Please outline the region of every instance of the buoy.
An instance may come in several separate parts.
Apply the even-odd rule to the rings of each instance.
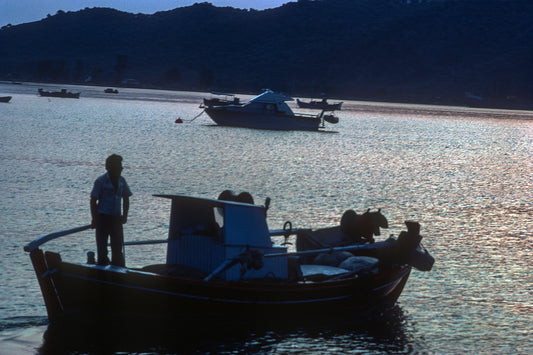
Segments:
[[[175,123],[183,123],[183,120],[180,118],[179,118],[175,120]]]

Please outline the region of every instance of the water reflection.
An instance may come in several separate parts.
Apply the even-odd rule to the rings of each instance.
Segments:
[[[391,353],[410,352],[413,340],[407,335],[408,319],[400,307],[396,306],[389,309],[377,310],[367,314],[356,316],[328,316],[318,319],[261,319],[242,321],[235,319],[218,320],[194,319],[177,319],[172,322],[145,321],[140,324],[132,322],[109,323],[103,324],[91,323],[60,325],[50,325],[45,334],[43,344],[39,350],[40,354],[74,353],[79,354],[112,353],[120,352],[162,354],[172,353],[233,354],[268,353],[310,353],[333,354],[352,352]]]
[[[431,273],[413,273],[399,301],[408,316],[393,328],[368,330],[365,324],[341,327],[296,326],[289,330],[279,331],[279,324],[254,331],[186,329],[188,324],[179,319],[183,334],[166,347],[177,352],[213,352],[321,352],[325,349],[370,353],[374,347],[383,352],[474,353],[533,353],[530,328],[533,323],[532,287],[533,243],[533,179],[533,112],[526,112],[345,102],[335,134],[300,132],[272,132],[212,126],[205,114],[190,124],[175,125],[175,118],[191,119],[198,114],[203,93],[158,92],[147,90],[121,90],[121,99],[106,97],[101,88],[84,87],[82,100],[43,100],[35,95],[38,86],[16,85],[12,103],[0,107],[0,185],[4,194],[0,209],[0,279],[0,308],[4,317],[46,316],[46,312],[34,271],[20,247],[39,235],[88,223],[88,196],[94,177],[102,172],[101,159],[111,152],[124,152],[127,177],[134,191],[130,221],[126,228],[127,240],[162,239],[168,231],[168,202],[151,196],[160,193],[178,193],[214,199],[223,189],[250,191],[261,204],[267,196],[273,199],[268,218],[270,228],[278,229],[289,219],[295,228],[312,226],[316,228],[335,225],[345,209],[382,208],[392,227],[383,235],[398,234],[407,218],[422,222],[423,243],[438,261]],[[61,252],[66,261],[85,260],[86,251],[94,250],[94,234],[89,232],[48,246]],[[127,248],[127,263],[133,267],[165,261],[165,247],[159,246]],[[95,352],[79,331],[73,339],[53,335],[52,330],[42,349],[61,348]],[[120,349],[160,349],[124,333]],[[24,332],[26,324],[0,319],[0,330]],[[41,343],[40,339],[25,348],[30,352]],[[224,347],[225,336],[234,340]],[[0,354],[5,343],[0,338]]]

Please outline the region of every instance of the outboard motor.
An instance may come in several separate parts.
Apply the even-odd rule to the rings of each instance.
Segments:
[[[361,242],[366,241],[372,243],[374,242],[373,235],[380,236],[380,228],[388,228],[388,222],[381,212],[381,208],[376,212],[370,212],[369,208],[364,214],[359,215],[353,210],[349,210],[345,211],[341,218],[340,227],[341,227],[341,231],[348,235],[355,242]]]
[[[333,124],[337,124],[339,122],[339,118],[331,114],[327,115],[324,115],[324,120],[328,122]]]
[[[401,232],[398,238],[395,248],[395,252],[398,257],[398,261],[401,263],[406,263],[421,271],[429,271],[431,270],[435,260],[426,250],[422,248],[420,244],[422,237],[419,233],[420,229],[420,225],[418,222],[406,221],[405,223],[407,227],[408,231]]]

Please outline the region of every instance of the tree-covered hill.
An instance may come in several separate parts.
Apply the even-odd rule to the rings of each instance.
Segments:
[[[344,98],[533,108],[533,0],[481,0],[475,1],[431,0],[300,0],[277,8],[262,11],[215,7],[206,2],[151,15],[132,14],[105,8],[89,8],[75,12],[60,12],[41,21],[14,26],[5,26],[0,31],[0,80],[17,80],[118,85],[127,78],[144,86],[189,90],[222,90],[236,92],[256,92],[266,87],[296,95],[316,96],[323,92],[330,96]]]

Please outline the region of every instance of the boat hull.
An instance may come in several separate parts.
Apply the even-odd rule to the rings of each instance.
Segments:
[[[0,102],[6,103],[10,101],[12,97],[10,96],[2,96],[4,97],[0,97]]]
[[[143,271],[110,266],[64,263],[58,254],[35,249],[30,255],[43,294],[50,321],[67,317],[151,317],[164,318],[208,316],[217,317],[228,316],[246,318],[343,313],[393,305],[403,290],[411,270],[410,266],[400,266],[381,271],[375,276],[359,277],[323,282],[289,282],[275,281],[245,282],[209,281],[157,274]]]
[[[80,95],[80,93],[67,92],[66,90],[56,91],[45,91],[39,88],[38,92],[41,97],[47,97],[66,98],[70,98],[79,99]]]
[[[204,110],[214,122],[218,125],[224,126],[241,127],[270,130],[301,130],[318,131],[322,126],[322,122],[318,117],[312,116],[289,115],[282,113],[271,113],[260,111],[242,110],[239,106],[233,107],[229,105],[221,107],[208,107]]]

